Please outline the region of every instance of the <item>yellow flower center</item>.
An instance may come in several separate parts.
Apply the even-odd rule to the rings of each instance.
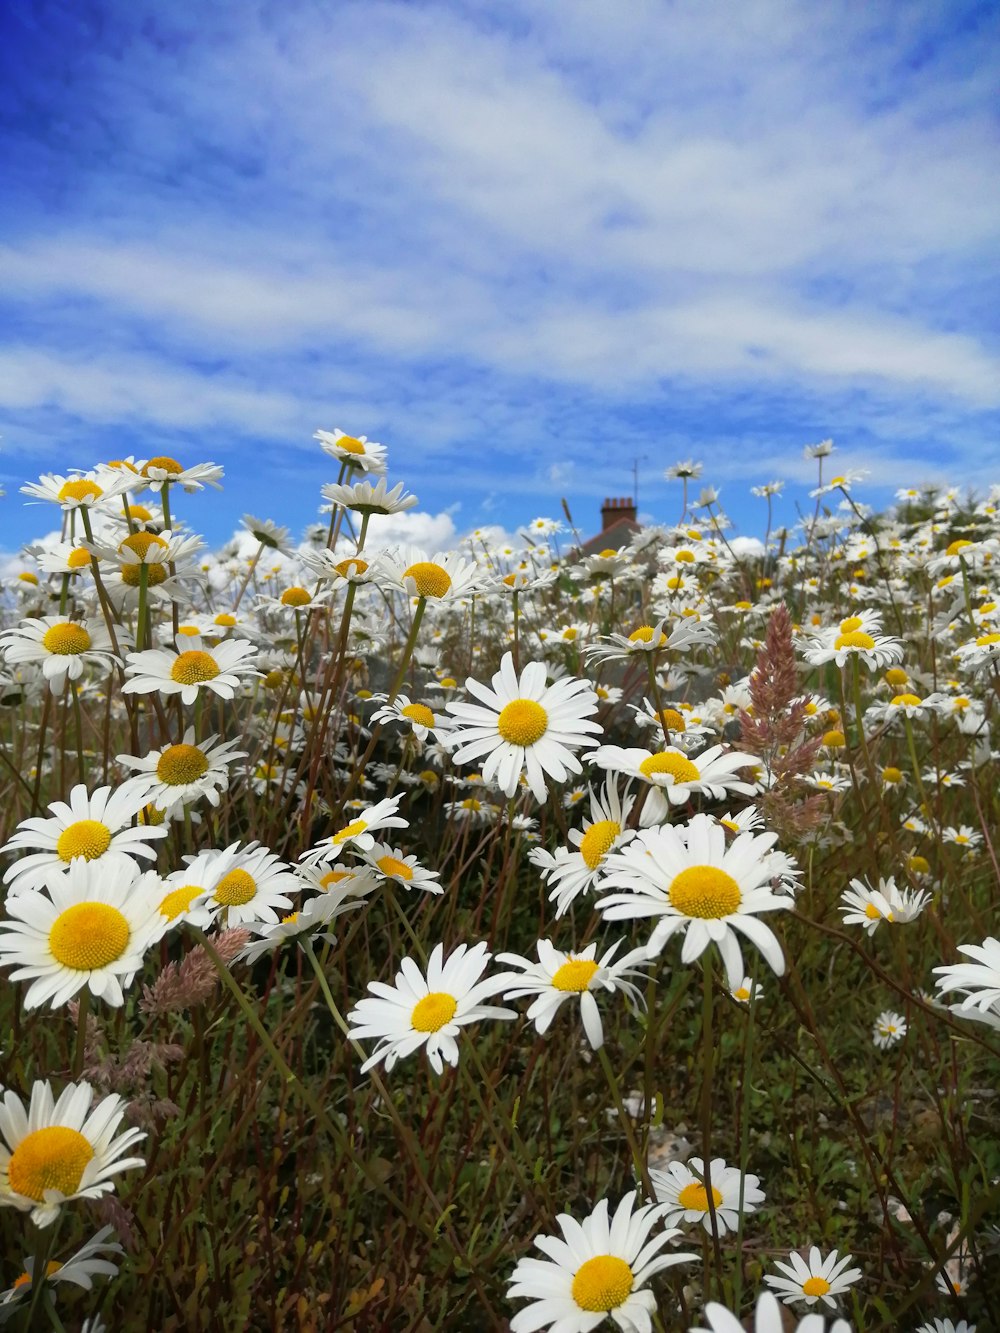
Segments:
[[[312,599],[310,595],[306,589],[299,586],[294,586],[285,590],[281,595],[280,600],[283,605],[293,607],[301,607],[309,604]]]
[[[734,603],[734,608],[743,611],[751,609],[752,604],[746,600],[741,600]]]
[[[949,544],[946,550],[945,554],[949,556],[957,555],[960,551],[973,545],[970,540],[962,539],[958,539]]]
[[[870,920],[883,920],[881,910],[873,903],[868,903],[865,907],[865,916]]]
[[[160,781],[169,785],[185,785],[195,781],[208,771],[208,760],[199,747],[185,744],[176,744],[168,747],[163,751],[157,763],[156,774]]]
[[[163,583],[168,576],[168,570],[162,562],[154,561],[123,565],[120,571],[122,581],[129,587],[141,587],[144,571],[147,587],[156,587]]]
[[[75,500],[79,502],[98,500],[103,493],[102,488],[92,481],[87,479],[74,479],[66,482],[61,488],[58,494],[59,501]]]
[[[351,877],[352,872],[343,870],[334,870],[323,875],[319,880],[319,885],[323,890],[327,890],[344,880]]]
[[[39,581],[36,575],[30,571],[23,571],[17,575],[19,580],[31,585],[37,586]]]
[[[749,1001],[750,997],[750,989],[744,986],[741,986],[731,992],[733,998],[740,1002],[745,1003]]]
[[[439,685],[443,688],[454,688],[457,686],[457,682],[455,678],[446,675],[439,680]]]
[[[411,1025],[414,1030],[420,1032],[437,1032],[454,1017],[457,1007],[457,1000],[451,995],[444,992],[431,992],[420,1000],[414,1007],[411,1016]]]
[[[102,822],[86,819],[71,824],[61,832],[57,840],[56,851],[61,860],[68,863],[75,857],[83,857],[88,861],[97,859],[103,855],[111,845],[112,833]]]
[[[835,649],[851,648],[871,650],[875,645],[873,637],[861,630],[853,630],[846,632],[842,632],[835,640]]]
[[[241,906],[252,900],[257,891],[256,881],[249,873],[237,867],[229,872],[220,879],[214,890],[215,900],[225,906]]]
[[[707,1213],[709,1209],[707,1187],[701,1182],[692,1181],[678,1193],[678,1203],[684,1208]],[[713,1186],[712,1191],[713,1204],[717,1210],[723,1202],[723,1194]]]
[[[348,578],[353,575],[366,573],[369,567],[367,562],[357,557],[353,557],[342,561],[335,565],[335,569],[342,577]]]
[[[66,622],[50,627],[46,632],[42,640],[43,647],[52,655],[77,655],[89,649],[91,645],[91,638],[84,626],[70,622]]]
[[[680,549],[675,552],[674,557],[677,562],[686,563],[695,563],[695,557],[693,553],[686,549]]]
[[[119,546],[119,552],[126,549],[139,556],[140,560],[145,560],[150,549],[154,546],[165,548],[167,544],[160,536],[143,531],[131,534],[122,541]]]
[[[742,894],[739,885],[733,877],[718,867],[706,865],[695,865],[687,868],[675,876],[668,889],[668,896],[671,904],[681,915],[703,919],[720,919],[735,913],[742,900]]]
[[[443,567],[433,562],[420,561],[410,566],[404,571],[403,579],[412,578],[418,593],[421,597],[439,598],[444,596],[452,586],[451,577]]]
[[[911,693],[902,693],[893,697],[889,706],[897,707],[910,706],[918,706],[923,702],[919,697]]]
[[[846,482],[846,476],[834,476],[829,483],[832,486],[843,486]]]
[[[976,642],[976,646],[990,646],[1000,642],[1000,633],[989,633],[977,637]]]
[[[232,628],[238,623],[234,614],[222,612],[215,616],[213,623],[221,627]]]
[[[673,591],[679,591],[684,585],[684,580],[682,576],[672,576],[667,578],[666,583],[668,590]]]
[[[498,730],[501,737],[510,744],[523,747],[534,745],[545,733],[548,727],[548,714],[542,706],[533,700],[519,698],[508,703],[499,714],[498,723]]]
[[[834,729],[826,732],[822,738],[822,744],[830,748],[842,748],[847,744],[843,733],[839,730]]]
[[[280,924],[293,924],[298,920],[299,912],[295,911],[280,918]]]
[[[365,446],[359,439],[346,435],[341,435],[336,441],[336,447],[356,456],[365,454]]]
[[[168,456],[157,456],[147,461],[142,470],[142,474],[148,478],[153,470],[156,470],[176,475],[182,473],[184,469],[181,463]]]
[[[423,726],[431,728],[434,724],[434,717],[431,709],[426,705],[419,703],[412,703],[404,706],[401,710],[402,715]]]
[[[192,903],[204,890],[202,886],[188,884],[173,890],[164,896],[159,905],[159,912],[170,921],[189,909]]]
[[[580,844],[580,853],[586,865],[592,870],[597,868],[621,831],[621,824],[614,820],[602,820],[592,824],[584,834]]]
[[[660,718],[663,724],[671,731],[683,732],[687,729],[684,717],[678,710],[671,708],[664,708],[660,714]]]
[[[89,565],[93,562],[93,555],[83,547],[74,549],[70,552],[67,558],[67,567],[71,569],[76,569],[83,568]]]
[[[406,881],[411,881],[413,877],[413,869],[403,861],[390,855],[385,855],[377,860],[376,864],[385,875],[398,877]]]
[[[654,630],[652,626],[646,625],[642,625],[632,632],[628,637],[628,641],[633,643],[637,642],[648,643],[652,641]],[[663,644],[666,640],[666,636],[661,630],[659,644]]]
[[[127,920],[116,908],[100,903],[78,903],[61,912],[54,922],[49,933],[49,949],[55,959],[65,967],[81,971],[92,971],[106,966],[121,956],[128,945],[131,933]]]
[[[665,751],[652,754],[641,761],[639,768],[645,777],[650,777],[655,774],[666,774],[672,776],[676,782],[695,782],[699,780],[699,772],[695,764],[679,753]]]
[[[850,633],[858,630],[863,626],[863,621],[861,617],[853,616],[843,620],[840,625],[840,630],[842,634]]]
[[[8,1176],[11,1189],[19,1195],[43,1202],[46,1190],[56,1190],[65,1196],[71,1196],[78,1190],[85,1168],[94,1156],[94,1149],[84,1135],[71,1128],[63,1126],[48,1126],[29,1133],[23,1138],[12,1155],[8,1165]]]
[[[571,958],[557,969],[552,978],[552,985],[555,989],[565,992],[582,992],[588,990],[590,982],[599,967],[598,963],[591,959]]]
[[[335,845],[341,845],[349,839],[363,833],[368,827],[367,822],[363,819],[357,819],[349,824],[333,836],[331,841]]]
[[[903,777],[902,771],[897,767],[893,766],[888,766],[883,769],[882,774],[883,781],[890,785],[894,785],[898,784],[902,781]]]
[[[574,1276],[571,1289],[572,1298],[580,1308],[588,1312],[608,1312],[622,1305],[631,1293],[634,1283],[634,1275],[630,1267],[624,1260],[612,1255],[598,1255],[584,1262]]]
[[[202,650],[189,650],[180,653],[171,666],[171,677],[174,681],[183,685],[190,685],[211,680],[219,675],[219,667],[210,653]]]
[[[807,1296],[825,1296],[831,1289],[831,1285],[827,1280],[820,1276],[811,1276],[803,1283],[802,1288],[803,1294]]]
[[[904,686],[908,681],[908,676],[906,671],[899,667],[892,667],[887,670],[885,674],[885,679],[887,683],[894,687]]]

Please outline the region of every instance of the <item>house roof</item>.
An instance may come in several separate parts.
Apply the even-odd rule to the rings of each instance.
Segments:
[[[622,517],[583,543],[580,548],[581,555],[590,556],[606,549],[619,550],[628,545],[632,534],[641,530],[641,525],[633,519]]]

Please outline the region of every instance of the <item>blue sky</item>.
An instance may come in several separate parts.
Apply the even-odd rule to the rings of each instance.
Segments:
[[[801,447],[832,435],[841,467],[872,470],[863,498],[883,503],[898,485],[930,480],[981,487],[1000,478],[999,155],[996,117],[1000,8],[956,0],[902,5],[805,1],[530,0],[151,3],[146,0],[6,0],[0,15],[0,450],[0,547],[11,549],[51,525],[48,512],[23,507],[16,488],[41,473],[130,453],[223,463],[226,491],[189,514],[213,542],[227,537],[244,509],[302,528],[333,468],[311,438],[316,427],[368,434],[390,448],[390,480],[404,480],[442,533],[557,514],[564,494],[585,533],[595,529],[602,496],[629,493],[638,458],[641,511],[674,519],[680,492],[661,472],[680,458],[699,458],[743,531],[758,531],[764,507],[748,487],[778,477],[790,485],[776,512],[789,523],[814,473]]]

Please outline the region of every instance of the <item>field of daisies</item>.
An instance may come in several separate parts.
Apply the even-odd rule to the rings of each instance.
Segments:
[[[338,431],[316,433],[330,467],[316,523],[298,543],[273,520],[246,516],[241,538],[214,555],[184,519],[189,494],[223,484],[220,466],[165,457],[118,460],[23,485],[45,532],[0,593],[0,1324],[16,1330],[285,1330],[711,1333],[1000,1330],[1000,977],[997,748],[1000,701],[1000,492],[901,491],[891,512],[873,513],[857,476],[835,474],[830,441],[806,449],[816,466],[815,506],[753,548],[735,541],[715,490],[690,490],[700,465],[677,464],[673,513],[603,550],[563,512],[535,519],[507,546],[478,531],[446,553],[380,545],[379,520],[417,505],[402,483],[388,486],[385,448]],[[770,514],[780,482],[756,487]]]

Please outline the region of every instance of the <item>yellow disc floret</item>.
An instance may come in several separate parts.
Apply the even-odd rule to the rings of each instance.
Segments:
[[[824,1278],[820,1276],[811,1276],[803,1282],[802,1289],[803,1295],[816,1297],[825,1296],[831,1289],[831,1284]]]
[[[431,709],[426,705],[419,703],[412,703],[401,707],[401,714],[422,726],[429,727],[434,726],[434,716]]]
[[[349,839],[363,833],[367,828],[367,822],[363,819],[357,819],[349,824],[333,836],[331,840],[334,845],[341,845]]]
[[[444,992],[432,992],[425,996],[414,1006],[411,1016],[411,1025],[414,1030],[420,1032],[437,1032],[452,1019],[457,1009],[457,1001],[452,995]]]
[[[652,754],[641,761],[639,768],[645,777],[661,774],[672,776],[676,782],[695,782],[699,780],[700,774],[695,764],[679,753],[665,751]]]
[[[204,650],[189,650],[180,653],[171,666],[171,677],[174,681],[183,685],[190,685],[208,681],[219,675],[219,668],[213,656]]]
[[[533,745],[541,739],[548,727],[548,715],[545,709],[536,701],[520,698],[508,703],[499,714],[498,729],[500,736],[509,743],[517,746],[526,747]]]
[[[610,1255],[599,1255],[585,1261],[577,1271],[573,1279],[571,1290],[572,1297],[580,1308],[591,1313],[608,1312],[622,1305],[631,1293],[634,1285],[634,1275],[630,1267],[623,1259]]]
[[[97,859],[103,855],[111,845],[112,834],[105,824],[98,821],[86,819],[74,822],[66,827],[59,835],[56,845],[56,851],[61,860],[68,863],[76,857],[83,857],[88,861]]]
[[[52,655],[77,655],[86,651],[91,647],[91,638],[88,632],[82,625],[71,622],[65,622],[49,627],[42,640],[43,647]]]
[[[58,494],[59,501],[74,500],[81,503],[88,501],[95,501],[100,498],[103,493],[103,489],[93,481],[81,478],[68,481],[62,486]]]
[[[181,914],[188,911],[192,903],[204,890],[202,886],[188,884],[173,890],[164,896],[159,905],[159,912],[170,921]]]
[[[403,578],[413,580],[419,596],[426,598],[440,598],[446,596],[452,585],[451,577],[442,566],[433,562],[421,561],[410,566],[404,571]]]
[[[704,1183],[692,1181],[678,1193],[678,1203],[685,1209],[695,1210],[705,1213],[709,1211],[708,1193]],[[712,1195],[714,1207],[718,1209],[723,1203],[723,1196],[719,1190],[713,1186]]]
[[[837,636],[834,645],[836,650],[848,648],[871,650],[875,647],[875,640],[864,631],[855,629],[850,631],[844,632]]]
[[[377,860],[376,864],[385,876],[394,876],[410,882],[413,878],[413,869],[403,861],[390,855],[385,855]]]
[[[182,473],[184,469],[181,463],[168,456],[156,456],[148,461],[142,468],[142,475],[148,478],[153,470],[164,472],[174,475]]]
[[[347,435],[342,435],[335,441],[335,447],[355,456],[359,456],[365,454],[365,446],[358,438]]]
[[[119,958],[128,946],[131,934],[127,920],[118,909],[106,904],[90,902],[75,904],[65,910],[56,918],[49,932],[49,949],[55,959],[65,967],[80,971],[91,971],[102,968]]]
[[[702,919],[720,919],[730,915],[737,910],[742,900],[742,895],[739,885],[733,877],[719,867],[704,865],[695,865],[687,868],[675,876],[668,889],[668,895],[671,905],[684,916]]]
[[[293,586],[282,592],[280,600],[283,605],[295,608],[308,605],[312,600],[311,596],[306,589],[299,586]]]
[[[94,558],[91,552],[82,547],[78,547],[71,551],[67,557],[66,563],[68,568],[74,570],[84,568],[93,563]]]
[[[241,906],[251,901],[257,892],[256,880],[245,870],[236,868],[224,875],[215,887],[214,894],[216,901],[225,906]]]
[[[156,774],[160,781],[169,785],[185,785],[195,781],[208,771],[208,761],[202,750],[197,746],[184,744],[177,744],[166,747],[157,762]]]
[[[596,869],[621,832],[620,822],[613,820],[602,820],[592,824],[584,834],[580,844],[580,854],[590,870]]]
[[[589,989],[589,984],[598,969],[598,963],[592,959],[570,958],[552,976],[552,985],[555,989],[566,992],[582,992]]]
[[[11,1157],[8,1166],[8,1178],[11,1190],[20,1195],[42,1203],[46,1190],[56,1190],[65,1197],[77,1193],[85,1169],[94,1156],[94,1149],[84,1135],[71,1128],[63,1126],[48,1126],[29,1133],[21,1140]]]
[[[357,557],[353,557],[342,561],[334,565],[335,571],[345,578],[363,574],[367,571],[369,567],[367,562]]]
[[[127,550],[138,556],[140,560],[146,560],[151,547],[163,548],[167,547],[167,542],[157,535],[144,531],[131,534],[122,541],[118,547],[119,552]]]

